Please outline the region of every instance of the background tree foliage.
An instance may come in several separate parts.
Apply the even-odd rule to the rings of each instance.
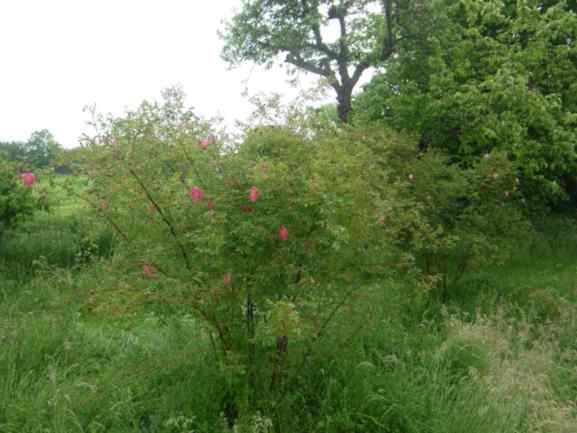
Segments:
[[[395,63],[374,79],[357,102],[359,111],[367,112],[370,117],[385,119],[400,129],[419,134],[422,148],[432,147],[447,150],[454,160],[468,163],[493,149],[505,151],[521,172],[523,185],[529,196],[555,201],[568,193],[576,198],[575,178],[576,158],[577,86],[574,79],[577,74],[577,17],[574,12],[574,4],[555,1],[545,3],[535,0],[504,1],[500,0],[445,0],[429,4],[415,27],[415,37],[402,40]]]
[[[27,164],[37,168],[43,168],[48,166],[56,157],[61,148],[60,144],[55,139],[52,133],[46,129],[32,132],[30,137],[23,147],[25,154],[25,160]]]
[[[27,165],[30,169],[46,168],[52,163],[62,149],[61,145],[57,142],[52,133],[46,129],[42,129],[33,132],[28,140],[24,142],[17,141],[7,142],[0,142],[0,153],[3,153],[5,157],[11,161],[23,163]]]

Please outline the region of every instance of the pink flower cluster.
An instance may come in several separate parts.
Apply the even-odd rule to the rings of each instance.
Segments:
[[[278,235],[279,235],[279,239],[283,241],[287,241],[288,239],[289,234],[287,228],[283,225],[282,224],[279,228]]]
[[[155,276],[156,272],[156,270],[152,264],[146,263],[144,264],[143,265],[143,274],[148,278],[152,278]]]
[[[35,175],[31,172],[25,172],[21,174],[21,178],[22,182],[26,187],[30,188],[36,183],[36,179]]]
[[[255,202],[258,200],[259,195],[259,191],[256,186],[252,186],[250,189],[249,196],[249,200],[254,203]]]
[[[215,144],[216,142],[216,138],[213,136],[209,136],[209,137],[199,140],[198,145],[199,143],[199,147],[203,150],[207,150],[209,146]]]
[[[196,186],[192,187],[188,194],[192,201],[196,203],[202,201],[204,197],[204,193],[202,189]],[[248,199],[254,203],[258,201],[260,193],[256,186],[252,186],[249,191]],[[278,235],[280,240],[284,241],[288,240],[289,233],[287,228],[283,225],[281,225],[278,231]],[[213,199],[209,199],[208,202],[207,207],[209,211],[214,211],[215,205]],[[245,205],[241,205],[240,208],[246,213],[250,213],[254,210],[249,206]]]
[[[190,189],[189,195],[193,202],[201,202],[204,196],[204,192],[198,187],[194,187]]]
[[[202,201],[204,197],[204,191],[199,187],[194,186],[196,187],[192,187],[188,194],[191,199],[194,203],[197,203]],[[207,209],[210,211],[214,211],[215,207],[215,205],[214,201],[211,197],[207,202]]]

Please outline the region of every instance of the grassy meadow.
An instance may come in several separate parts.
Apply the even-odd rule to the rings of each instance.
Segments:
[[[366,285],[364,297],[338,311],[332,326],[308,357],[287,367],[291,377],[274,411],[251,417],[237,431],[258,432],[508,433],[575,433],[577,424],[577,236],[574,218],[559,217],[547,220],[536,237],[519,247],[516,256],[503,266],[484,268],[465,276],[442,303],[427,294],[412,276],[394,274],[384,280],[356,283]],[[84,206],[56,183],[49,186],[55,198],[51,211],[39,213],[5,236],[0,246],[0,433],[202,433],[226,431],[223,419],[224,385],[213,355],[209,335],[183,306],[166,307],[157,302],[135,302],[129,285],[112,277],[108,269],[114,261],[112,234],[104,232],[95,233]]]

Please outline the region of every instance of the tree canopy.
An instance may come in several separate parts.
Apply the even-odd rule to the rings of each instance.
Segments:
[[[269,65],[280,59],[290,67],[303,70],[325,78],[337,94],[339,119],[346,122],[350,115],[352,91],[365,71],[370,67],[391,57],[395,51],[397,27],[400,9],[397,2],[387,0],[245,0],[239,13],[233,17],[222,34],[225,44],[222,53],[223,58],[232,65],[248,61]]]
[[[522,175],[524,185],[533,193],[551,198],[560,197],[571,190],[571,178],[576,169],[577,117],[577,86],[574,78],[577,74],[577,16],[572,5],[557,1],[543,2],[536,0],[445,0],[428,5],[428,21],[420,23],[421,37],[402,41],[394,65],[389,65],[386,72],[375,78],[358,101],[360,111],[364,111],[374,118],[384,118],[398,128],[419,134],[422,148],[432,147],[447,150],[455,161],[467,163],[495,149],[504,150],[517,165]]]
[[[0,142],[0,151],[8,160],[20,162],[29,166],[29,168],[42,168],[46,167],[54,160],[61,148],[61,146],[56,140],[51,132],[46,129],[41,129],[33,132],[28,140],[24,142],[17,141],[7,142]]]
[[[49,165],[51,161],[55,158],[61,146],[55,139],[51,132],[46,129],[32,132],[28,141],[25,143],[24,148],[26,155],[26,162],[33,166],[41,168]]]

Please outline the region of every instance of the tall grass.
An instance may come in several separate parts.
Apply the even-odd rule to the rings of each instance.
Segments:
[[[504,309],[486,316],[444,313],[433,322],[414,316],[415,308],[408,304],[409,281],[373,286],[364,301],[343,311],[305,364],[296,356],[286,368],[287,395],[276,404],[264,405],[259,415],[243,419],[238,431],[327,432],[472,433],[569,433],[577,421],[574,400],[577,387],[576,362],[573,345],[577,335],[577,315],[574,304],[565,304],[559,321],[545,324],[511,317]],[[0,306],[0,423],[0,432],[224,432],[222,408],[225,387],[206,332],[185,312],[166,317],[140,311],[113,316],[82,308],[99,272],[79,279],[68,271],[52,277],[42,275],[26,284],[26,290],[11,294]],[[279,396],[270,394],[271,403]]]
[[[32,322],[28,314],[13,314],[9,319],[9,325],[4,318],[1,336],[5,349],[0,354],[0,430],[4,433],[43,432],[118,432],[173,431],[164,427],[173,418],[182,417],[209,431],[217,431],[207,427],[219,425],[218,389],[213,389],[218,382],[205,339],[192,321],[180,318],[162,326],[153,318],[148,318],[138,325],[129,329],[101,324],[87,323],[72,317],[63,319],[48,315],[38,314]]]
[[[92,257],[105,257],[110,255],[112,250],[113,238],[111,233],[107,232],[100,233],[95,236],[89,233],[88,225],[84,221],[83,215],[64,215],[47,213],[43,212],[36,215],[33,219],[22,224],[16,229],[6,233],[0,241],[0,271],[5,279],[21,281],[29,279],[41,266],[49,266],[63,268],[70,268],[87,261]]]

